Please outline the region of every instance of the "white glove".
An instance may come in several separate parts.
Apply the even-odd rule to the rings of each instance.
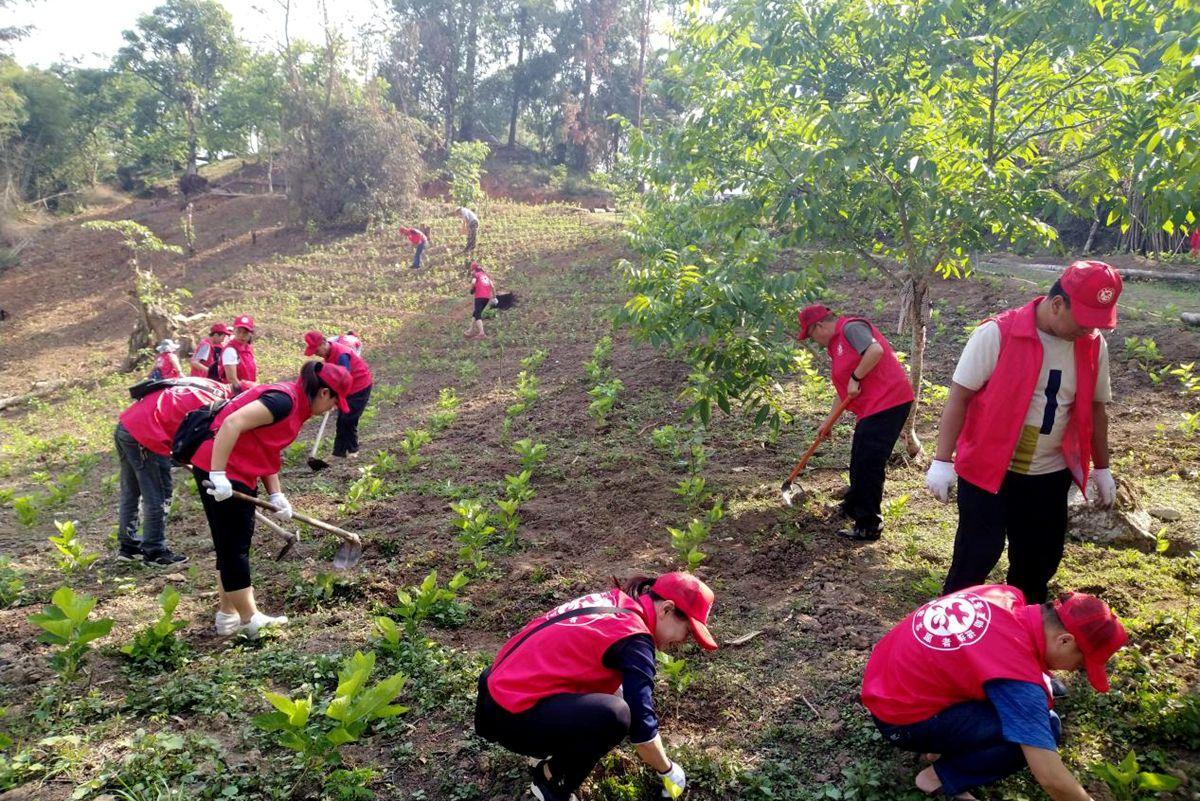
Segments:
[[[293,510],[286,496],[282,492],[270,493],[268,500],[277,510],[273,513],[277,518],[285,521],[291,519],[293,515]]]
[[[1109,468],[1096,468],[1093,473],[1098,495],[1099,504],[1104,507],[1108,507],[1114,504],[1116,497],[1116,485]]]
[[[214,471],[209,473],[208,481],[213,485],[207,489],[208,494],[212,496],[216,501],[223,501],[232,497],[233,489],[224,471]]]
[[[925,484],[928,491],[943,503],[949,503],[951,492],[957,481],[953,463],[948,461],[933,460],[927,472]]]
[[[684,770],[676,763],[672,761],[670,769],[665,773],[660,773],[663,783],[662,797],[668,799],[678,799],[683,793],[686,787],[686,776]]]

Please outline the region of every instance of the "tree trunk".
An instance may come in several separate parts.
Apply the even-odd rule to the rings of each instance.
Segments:
[[[1100,222],[1101,204],[1097,203],[1092,224],[1090,228],[1088,237],[1083,248],[1083,256],[1090,254]]]
[[[520,107],[521,91],[521,83],[523,79],[523,62],[528,12],[523,4],[518,11],[518,55],[513,77],[512,102],[509,125],[508,141],[507,145],[509,149],[515,148],[516,131]]]
[[[911,304],[908,309],[907,322],[910,327],[911,346],[908,362],[914,401],[908,418],[905,423],[903,433],[907,454],[914,459],[924,454],[923,447],[915,429],[916,420],[922,397],[923,370],[926,345],[926,323],[928,318],[927,309],[929,302],[929,289],[926,275],[913,276]]]
[[[635,129],[641,130],[643,122],[643,110],[645,67],[646,54],[649,30],[650,0],[643,0],[639,49],[639,54],[636,84],[636,100],[634,124]]]
[[[198,171],[197,163],[198,159],[198,134],[196,122],[196,114],[192,102],[186,103],[186,119],[188,135],[187,147],[188,151],[186,170],[186,174],[196,174]]]
[[[478,22],[481,0],[470,0],[466,43],[466,61],[464,79],[465,83],[461,131],[460,138],[464,141],[471,141],[474,137],[475,97],[476,87],[476,72],[478,41]]]

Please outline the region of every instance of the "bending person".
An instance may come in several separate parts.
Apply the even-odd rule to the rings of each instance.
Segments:
[[[628,737],[642,760],[656,770],[664,783],[664,796],[677,799],[687,785],[683,769],[668,758],[659,735],[653,700],[656,648],[666,650],[692,637],[707,651],[718,648],[706,624],[715,597],[709,587],[691,574],[676,572],[653,578],[637,576],[610,590],[581,597],[537,617],[501,648],[492,666],[480,676],[475,721],[477,734],[517,753],[540,760],[532,770],[532,794],[540,801],[568,801],[603,756]]]
[[[336,432],[332,454],[336,457],[356,456],[359,450],[358,423],[369,400],[373,384],[373,376],[367,363],[349,342],[345,335],[329,340],[320,331],[311,330],[304,335],[306,346],[304,356],[320,356],[326,363],[339,365],[350,373],[352,382],[347,400],[349,412],[339,411],[336,426]]]
[[[252,585],[249,556],[256,506],[231,496],[234,490],[255,496],[260,479],[268,492],[270,503],[277,508],[276,517],[287,520],[293,512],[280,484],[281,452],[295,440],[305,420],[337,407],[347,413],[351,375],[340,366],[311,361],[305,364],[297,380],[254,386],[231,401],[216,416],[210,428],[215,436],[202,442],[192,458],[193,470],[213,539],[218,575],[219,610],[216,615],[216,629],[219,636],[241,632],[254,639],[264,626],[287,623],[287,617],[270,617],[258,611]]]
[[[212,325],[208,336],[202,339],[194,350],[190,359],[191,375],[195,377],[204,377],[218,379],[218,369],[220,365],[220,354],[231,331],[224,322],[217,322]]]

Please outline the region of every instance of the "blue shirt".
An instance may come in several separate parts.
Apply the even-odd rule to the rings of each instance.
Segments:
[[[607,649],[602,660],[603,665],[622,673],[622,694],[631,711],[630,743],[641,744],[654,740],[658,733],[658,723],[653,700],[654,679],[656,674],[655,651],[653,639],[647,634],[636,634],[618,641]]]
[[[1045,689],[1038,684],[1018,680],[1000,679],[987,682],[984,686],[985,694],[996,710],[1001,723],[1003,739],[1009,742],[1050,750],[1057,750],[1057,742],[1051,727],[1050,712],[1047,706]]]

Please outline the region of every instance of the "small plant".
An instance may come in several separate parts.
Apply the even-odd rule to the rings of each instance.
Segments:
[[[651,438],[654,446],[659,450],[669,453],[672,459],[678,461],[681,457],[681,442],[682,432],[676,427],[671,424],[654,429],[651,433]]]
[[[115,622],[111,619],[88,620],[89,616],[96,603],[96,598],[83,594],[77,595],[71,588],[63,586],[53,594],[51,605],[46,607],[42,613],[29,616],[29,621],[44,631],[38,641],[63,648],[51,658],[51,664],[63,680],[69,682],[75,679],[90,647],[89,643],[108,634]]]
[[[157,621],[152,625],[135,634],[133,641],[120,649],[136,667],[146,671],[161,671],[175,669],[181,664],[188,650],[185,642],[176,637],[176,632],[188,626],[186,621],[173,619],[173,615],[180,601],[180,594],[172,586],[165,586],[160,596],[159,603],[162,613]]]
[[[443,587],[438,586],[438,576],[436,570],[429,573],[420,585],[397,591],[397,606],[387,610],[399,620],[407,637],[412,638],[418,635],[421,625],[427,620],[441,627],[458,627],[465,622],[468,609],[467,605],[457,600],[458,591],[467,585],[469,578],[460,571]],[[380,617],[375,620],[376,628],[386,642],[392,642],[396,622],[389,617]]]
[[[705,477],[693,474],[677,482],[677,486],[671,491],[682,497],[689,507],[698,507],[707,495]]]
[[[46,502],[47,508],[57,508],[65,505],[76,492],[81,488],[84,478],[83,474],[75,473],[70,473],[63,476],[57,481],[49,484]]]
[[[398,468],[398,463],[395,455],[386,450],[378,450],[376,454],[371,466],[375,475],[385,475],[394,471]]]
[[[18,601],[24,589],[25,583],[19,572],[11,566],[11,559],[6,556],[0,556],[0,607],[10,607]]]
[[[693,518],[689,523],[686,529],[668,527],[672,546],[685,562],[687,570],[695,570],[708,556],[698,549],[707,541],[711,532],[711,524],[705,519]]]
[[[1171,792],[1178,788],[1181,783],[1179,779],[1169,775],[1140,771],[1135,753],[1131,750],[1118,765],[1103,762],[1092,764],[1092,772],[1107,784],[1115,801],[1131,801],[1164,792]]]
[[[547,351],[540,349],[535,349],[530,355],[521,359],[520,363],[522,367],[529,371],[535,371],[541,367],[547,356]]]
[[[430,416],[429,424],[434,433],[439,433],[449,427],[457,418],[460,401],[453,388],[444,388],[440,391],[437,403],[437,411]]]
[[[409,429],[405,431],[404,439],[401,443],[401,449],[406,458],[405,469],[415,468],[422,460],[418,453],[422,447],[432,441],[432,435],[424,429]]]
[[[883,506],[881,510],[881,516],[887,525],[892,526],[896,526],[905,513],[907,509],[910,498],[908,494],[904,494],[896,498],[888,501]]]
[[[318,608],[341,594],[348,594],[348,586],[340,580],[338,574],[330,572],[320,572],[310,581],[304,581],[295,576],[296,580],[288,593],[288,599],[299,605],[312,609]]]
[[[500,546],[507,550],[512,550],[516,548],[517,542],[516,536],[521,522],[518,512],[520,501],[513,499],[497,499],[496,504],[500,512],[499,523],[503,534]]]
[[[460,560],[470,565],[474,570],[479,571],[486,569],[489,563],[483,558],[483,552],[496,528],[488,523],[489,515],[478,500],[467,499],[452,504],[452,509],[458,517],[454,522],[459,531],[458,537],[460,548],[458,554]]]
[[[611,336],[604,336],[599,339],[594,347],[592,357],[584,366],[588,379],[595,383],[602,383],[607,375],[608,371],[605,363],[611,353],[613,343]]]
[[[539,395],[539,382],[537,376],[527,371],[520,371],[517,376],[517,384],[515,392],[518,402],[509,406],[506,410],[506,416],[513,417],[526,411],[537,399]]]
[[[520,463],[522,467],[532,471],[535,468],[545,459],[547,451],[547,446],[540,443],[534,443],[530,438],[526,438],[513,443],[513,450],[518,454]]]
[[[594,398],[588,407],[588,412],[598,425],[604,425],[617,400],[619,394],[624,388],[623,382],[619,379],[611,379],[611,380],[599,383],[588,392],[589,396]]]
[[[1132,336],[1125,338],[1124,343],[1126,353],[1129,359],[1135,363],[1141,370],[1148,372],[1162,360],[1155,340],[1150,337],[1142,337]]]
[[[59,532],[58,536],[51,535],[48,540],[54,545],[58,552],[56,563],[58,569],[69,574],[86,569],[99,558],[99,554],[86,552],[82,543],[77,536],[76,521],[61,522],[56,520],[54,524]]]
[[[682,695],[693,683],[695,679],[685,659],[673,657],[661,651],[656,651],[656,660],[669,688],[677,695]]]
[[[535,491],[529,486],[532,475],[532,470],[527,469],[518,474],[505,476],[505,497],[510,500],[514,500],[520,503],[525,503],[533,499],[536,495]]]
[[[12,502],[12,507],[17,517],[19,523],[26,528],[31,528],[37,524],[40,518],[40,504],[38,498],[32,495],[15,497]]]
[[[361,469],[361,476],[352,483],[347,492],[346,501],[339,505],[338,510],[341,515],[355,514],[361,510],[364,505],[370,501],[385,496],[382,479],[374,475],[372,465]]]

